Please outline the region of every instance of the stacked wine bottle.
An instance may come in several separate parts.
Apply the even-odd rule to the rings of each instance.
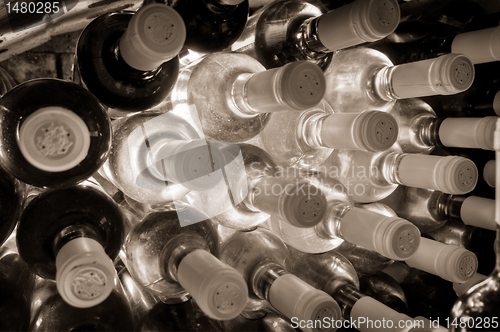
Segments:
[[[500,331],[498,312],[500,301],[500,206],[495,205],[496,176],[495,151],[500,151],[500,127],[496,126],[500,108],[500,29],[497,15],[469,0],[450,0],[438,5],[432,1],[360,0],[327,1],[281,0],[264,2],[244,0],[145,0],[136,11],[109,12],[93,19],[81,33],[76,45],[73,81],[42,77],[17,84],[4,70],[0,71],[0,330],[33,331],[299,331]]]

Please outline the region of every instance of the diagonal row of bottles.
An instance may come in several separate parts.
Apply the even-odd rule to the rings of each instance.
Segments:
[[[483,156],[500,149],[500,128],[495,132],[500,106],[499,84],[490,72],[500,58],[500,27],[488,27],[430,38],[415,48],[425,35],[401,43],[411,25],[400,24],[400,8],[396,0],[356,0],[327,12],[303,0],[274,0],[249,16],[248,0],[146,1],[137,12],[115,12],[96,17],[82,32],[76,48],[74,82],[42,78],[16,85],[4,72],[0,106],[0,212],[0,329],[44,331],[274,330],[331,331],[413,331],[470,330],[470,320],[490,314],[488,322],[480,321],[486,330],[499,328],[493,313],[500,297],[496,288],[500,273],[500,234],[497,238],[494,276],[477,285],[494,261],[492,230],[498,229],[494,200],[474,191],[478,183],[495,184],[494,155],[478,169],[477,151]],[[430,293],[413,292],[411,287],[421,287]],[[462,297],[449,314],[458,293]]]

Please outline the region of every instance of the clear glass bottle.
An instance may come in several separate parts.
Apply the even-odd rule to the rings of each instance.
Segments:
[[[283,221],[278,216],[271,216],[268,226],[273,232],[277,234],[290,246],[307,253],[323,253],[334,249],[341,244],[344,240],[370,250],[375,251],[384,256],[392,259],[403,260],[411,256],[417,249],[419,245],[420,233],[414,225],[407,221],[396,216],[389,216],[359,208],[354,207],[347,195],[347,190],[337,181],[323,174],[310,173],[301,173],[304,179],[324,191],[328,202],[327,211],[321,222],[313,227],[303,228],[296,227]]]
[[[179,78],[165,107],[191,120],[194,126],[208,137],[218,141],[231,142],[242,142],[250,139],[258,134],[269,121],[270,112],[287,111],[301,111],[316,106],[324,96],[325,88],[324,74],[318,66],[305,61],[295,62],[279,68],[267,70],[255,59],[245,54],[228,52],[220,52],[207,55],[203,59],[188,66],[180,73]]]
[[[189,202],[211,216],[214,221],[226,227],[242,230],[251,229],[264,222],[271,216],[276,216],[288,223],[298,228],[312,227],[322,221],[327,209],[327,199],[322,189],[300,177],[292,178],[283,177],[281,170],[274,162],[268,153],[254,145],[239,143],[240,148],[245,172],[233,171],[229,170],[227,174],[234,175],[233,180],[227,184],[221,182],[211,190],[191,192],[187,196]]]
[[[324,69],[328,64],[331,58],[331,52],[366,42],[378,40],[383,38],[395,30],[399,22],[399,7],[397,1],[359,0],[323,14],[320,9],[305,1],[295,0],[280,0],[270,4],[255,12],[249,19],[245,29],[240,38],[230,47],[234,51],[246,53],[257,59],[268,69],[282,66],[290,62],[301,60],[312,61]]]
[[[277,164],[284,167],[289,166],[297,166],[302,167],[315,166],[323,162],[334,149],[348,149],[368,151],[385,151],[394,144],[398,136],[398,129],[395,119],[388,113],[376,111],[369,111],[357,114],[337,114],[324,99],[317,107],[301,112],[277,112],[270,117],[270,121],[259,135],[262,141],[264,148],[273,158]]]
[[[105,301],[113,290],[116,273],[112,259],[117,256],[124,240],[124,225],[123,216],[119,208],[110,197],[91,183],[84,183],[77,186],[61,189],[52,189],[27,198],[31,200],[22,212],[17,229],[17,244],[20,255],[34,273],[44,278],[56,281],[59,294],[71,306],[81,308],[89,308]]]
[[[179,71],[179,63],[178,54],[184,44],[186,36],[186,30],[183,20],[177,12],[169,7],[161,4],[150,4],[141,8],[136,12],[117,12],[105,14],[95,19],[83,30],[76,47],[75,78],[99,99],[108,109],[109,114],[114,118],[127,116],[134,112],[145,111],[163,101],[170,93],[177,79]]]
[[[367,203],[379,201],[389,195],[400,185],[437,190],[447,193],[459,195],[465,194],[473,190],[478,180],[478,172],[476,166],[471,160],[457,156],[440,156],[402,153],[399,146],[395,145],[390,150],[375,153],[351,150],[334,150],[324,163],[316,167],[317,170],[339,180],[347,189],[348,194],[352,195],[352,199],[358,203]]]
[[[288,318],[306,321],[316,319],[322,320],[325,316],[336,320],[341,318],[341,311],[336,301],[324,292],[315,288],[289,272],[292,262],[286,245],[278,236],[263,228],[258,228],[254,231],[242,232],[237,232],[227,239],[221,249],[221,261],[235,268],[247,282],[250,296],[244,311],[254,311],[262,309],[269,303]],[[336,331],[333,327],[327,328],[323,331]],[[311,332],[315,330],[311,328],[305,328],[304,331]]]
[[[470,87],[474,79],[474,67],[470,60],[464,55],[451,53],[436,58],[403,64],[394,66],[387,56],[376,50],[364,47],[360,47],[340,51],[334,54],[331,62],[325,71],[325,75],[328,88],[324,99],[331,104],[334,110],[343,113],[358,113],[367,110],[374,110],[389,111],[394,105],[396,100],[410,98],[433,95],[450,95],[465,91]]]
[[[123,286],[124,292],[131,307],[134,315],[134,331],[142,332],[151,331],[163,331],[204,332],[220,332],[224,331],[223,322],[207,317],[192,300],[186,302],[175,304],[166,304],[162,302],[155,296],[148,292],[137,284],[120,260],[117,264],[118,275]]]
[[[438,229],[444,225],[450,219],[460,220],[467,225],[493,230],[496,228],[493,220],[494,216],[494,200],[476,196],[460,196],[447,194],[437,191],[405,186],[399,186],[396,190],[387,197],[381,200],[380,202],[387,205],[396,212],[399,217],[409,220],[413,223],[424,233],[430,232]]]
[[[129,304],[125,296],[121,285],[117,277],[109,281],[112,285],[112,291],[105,301],[95,306],[88,308],[79,308],[72,306],[65,302],[58,291],[56,284],[52,281],[47,279],[37,278],[32,304],[32,317],[30,331],[38,332],[47,331],[98,331],[105,332],[118,331],[122,332],[130,331],[133,326],[133,313]]]
[[[109,117],[97,99],[86,90],[76,84],[56,79],[37,79],[20,84],[3,96],[0,102],[0,138],[2,142],[0,146],[0,162],[6,170],[25,183],[42,187],[69,187],[88,178],[100,168],[108,156],[111,143],[111,127]]]
[[[410,99],[398,100],[389,113],[395,117],[399,131],[398,142],[403,151],[407,153],[430,153],[437,146],[472,148],[488,150],[493,150],[493,133],[497,116],[483,117],[458,117],[438,118],[432,108],[420,99]]]
[[[355,270],[348,260],[341,255],[332,251],[332,252],[315,255],[307,254],[291,249],[291,255],[294,262],[293,273],[316,288],[323,290],[337,300],[341,306],[343,313],[343,318],[347,320],[352,319],[359,324],[355,327],[359,331],[379,331],[381,327],[377,328],[365,322],[368,320],[377,321],[392,320],[394,327],[402,320],[413,320],[408,316],[398,312],[386,305],[360,292],[359,287],[359,281]],[[416,329],[411,329],[409,326],[406,331],[419,331]],[[360,319],[364,316],[364,320]]]
[[[247,22],[249,7],[248,0],[198,0],[194,1],[190,0],[146,0],[144,3],[156,2],[166,4],[176,10],[182,18],[186,27],[186,36],[185,47],[196,52],[207,54],[222,51],[231,46],[239,37],[243,31]]]
[[[161,299],[165,303],[179,303],[194,298],[201,309],[206,315],[214,319],[223,320],[232,319],[239,315],[245,306],[248,296],[247,285],[238,272],[218,260],[219,252],[219,240],[216,225],[203,213],[191,207],[172,204],[172,208],[161,211],[152,211],[132,229],[125,242],[124,247],[126,258],[124,262],[128,270],[139,286],[144,288]],[[185,221],[200,220],[203,221],[185,225]]]
[[[169,112],[163,114],[151,111],[135,114],[129,117],[113,121],[113,130],[114,134],[109,157],[99,173],[104,176],[125,194],[134,200],[147,204],[153,208],[179,199],[191,190],[201,190],[209,188],[222,180],[221,174],[212,172],[225,166],[225,156],[222,150],[224,143],[208,143],[189,122],[176,115]]]
[[[488,278],[468,290],[465,295],[460,296],[451,311],[450,318],[450,331],[460,331],[483,330],[485,331],[499,328],[494,317],[497,317],[500,300],[499,286],[500,282],[500,226],[497,227],[494,251],[496,256],[495,267],[493,271]],[[495,188],[496,192],[496,198],[495,221],[500,225],[500,185],[498,182]],[[495,133],[495,144],[496,158],[500,157],[500,127],[497,126]],[[480,328],[475,322],[480,321],[485,323],[488,319],[488,324],[483,324]],[[496,176],[497,182],[499,181],[499,176]],[[497,173],[500,171],[497,167]]]

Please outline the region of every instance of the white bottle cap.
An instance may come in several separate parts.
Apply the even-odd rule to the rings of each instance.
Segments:
[[[374,111],[366,111],[361,113],[342,113],[330,115],[324,119],[321,133],[324,144],[331,148],[340,149],[349,149],[369,151],[374,152],[387,150],[396,142],[398,135],[398,127],[397,122],[393,116],[386,112]]]
[[[86,124],[77,114],[67,109],[53,106],[41,108],[25,118],[19,129],[18,143],[21,153],[28,162],[35,167],[48,172],[61,172],[69,170],[76,166],[86,158],[90,145],[90,133]]]
[[[444,146],[451,147],[474,148],[480,148],[486,150],[494,150],[493,145],[493,139],[496,121],[498,117],[494,116],[478,118],[470,118],[466,117],[462,118],[448,118],[444,119],[439,128],[439,137]]]
[[[145,71],[156,69],[163,63],[177,56],[184,45],[186,37],[186,29],[182,18],[174,9],[164,4],[156,3],[152,3],[143,6],[133,15],[128,27],[122,36],[119,44],[121,56],[128,65],[138,70]]]
[[[499,116],[500,116],[500,91],[498,91],[495,95],[493,101],[493,109],[495,113]]]
[[[494,188],[496,184],[496,161],[494,160],[489,160],[485,165],[483,169],[483,178],[485,181],[489,186]]]
[[[379,326],[382,321],[392,321],[392,324],[388,323],[385,327],[385,330],[393,332],[407,332],[411,329],[411,324],[404,324],[409,321],[414,321],[411,317],[398,312],[382,303],[368,296],[364,296],[355,302],[351,310],[350,316],[352,320],[358,322],[356,329],[362,332],[371,332],[375,331],[373,322],[379,322]],[[379,328],[380,330],[384,330],[383,328]],[[387,327],[392,326],[392,329]],[[404,327],[399,328],[400,325]]]
[[[322,44],[331,51],[335,51],[366,42],[373,42],[384,38],[395,30],[399,23],[400,17],[400,10],[397,1],[393,0],[358,0],[350,4],[348,4],[324,14],[319,18],[318,27],[318,37]]]
[[[495,219],[495,200],[481,197],[473,196],[468,196],[463,202],[460,211],[460,217],[464,224],[476,227],[492,230],[496,230],[497,226]]]
[[[404,260],[412,256],[418,249],[420,242],[420,231],[415,225],[404,219],[388,216],[359,208],[353,207],[345,214],[340,226],[342,238],[349,242],[360,246],[366,249],[373,250],[386,257],[396,260]]]
[[[474,64],[478,64],[500,60],[500,27],[495,27],[459,34],[453,40],[451,50],[454,53],[459,53],[464,54],[469,57]]]
[[[295,317],[300,321],[312,321],[319,320],[323,323],[323,319],[327,317],[332,321],[341,319],[341,310],[337,302],[330,296],[324,292],[313,287],[292,274],[284,274],[275,280],[269,290],[269,301],[271,305],[290,319]],[[317,329],[306,328],[302,329],[304,332],[331,331],[335,331],[336,329],[333,325],[331,328]]]
[[[204,250],[197,250],[185,256],[179,264],[177,277],[181,286],[189,292],[204,313],[213,319],[222,320],[229,320],[235,318],[242,312],[246,305],[248,298],[248,287],[241,275],[234,269],[225,264],[220,261],[210,253]]]
[[[448,281],[462,283],[467,281],[477,272],[478,262],[476,255],[470,251],[460,246],[454,245],[449,245],[425,238],[421,238],[421,242],[419,248],[415,254],[404,262],[410,266],[438,276]]]
[[[463,195],[473,190],[477,184],[478,178],[478,173],[476,165],[470,160],[459,156],[440,156],[416,154],[405,154],[400,163],[398,169],[398,177],[401,183],[406,186],[420,188],[436,190],[455,195]]]
[[[192,190],[203,191],[212,188],[224,178],[221,169],[225,164],[224,155],[217,148],[209,149],[208,143],[204,140],[187,141],[179,140],[170,140],[153,146],[151,150],[155,160],[155,170],[159,177],[168,181],[181,184]]]
[[[484,275],[479,273],[475,273],[469,280],[463,283],[453,283],[453,288],[457,296],[461,296],[466,293],[469,289],[479,283],[488,278],[488,277]]]
[[[102,246],[96,241],[92,239],[83,237],[71,240],[62,247],[57,254],[56,259],[56,277],[57,289],[64,301],[72,306],[80,308],[87,308],[92,307],[106,300],[114,287],[114,280],[116,273],[112,260],[105,252]]]
[[[395,96],[399,99],[428,96],[433,95],[447,95],[460,93],[468,89],[472,84],[475,73],[473,64],[465,55],[452,53],[435,58],[400,65],[392,67],[392,88]]]
[[[246,87],[246,98],[249,105],[257,112],[262,113],[291,110],[301,111],[315,106],[323,99],[326,89],[326,82],[324,74],[320,67],[308,61],[297,61],[285,65],[281,67],[268,70],[254,74],[248,80]]]

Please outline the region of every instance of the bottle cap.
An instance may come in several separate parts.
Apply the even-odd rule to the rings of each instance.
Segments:
[[[412,256],[418,249],[420,242],[420,231],[415,225],[404,219],[396,217],[388,216],[359,208],[351,208],[344,216],[340,226],[342,237],[347,241],[367,249],[375,251],[386,257],[397,260],[403,260]]]
[[[326,81],[323,71],[315,64],[305,61],[296,61],[279,68],[281,72],[281,79],[280,83],[281,94],[286,103],[297,110],[304,110],[316,106],[323,98],[326,90]]]
[[[486,279],[488,277],[484,275],[479,273],[475,273],[469,280],[463,283],[459,283],[455,282],[453,284],[453,288],[457,296],[461,296],[464,294],[472,287]]]
[[[464,224],[476,227],[492,230],[496,230],[497,226],[495,219],[495,200],[476,196],[469,196],[464,200],[460,209],[460,217]]]
[[[495,113],[499,116],[500,116],[500,91],[498,91],[495,95],[493,101],[493,109]]]
[[[205,140],[185,141],[175,141],[168,141],[158,149],[153,148],[152,151],[158,173],[162,174],[166,173],[166,180],[183,185],[192,190],[203,191],[212,188],[224,178],[221,169],[225,164],[224,154],[217,149],[215,144],[209,145],[216,147],[210,149],[208,144]],[[165,166],[165,172],[162,170]]]
[[[156,69],[163,63],[175,57],[181,50],[184,45],[186,37],[186,29],[182,18],[174,9],[164,4],[156,3],[152,3],[143,6],[133,15],[131,20],[127,29],[120,39],[120,52],[125,62],[132,67],[138,70],[146,71]]]
[[[298,185],[299,190],[288,193],[285,189],[282,194],[285,200],[283,206],[282,212],[286,220],[295,227],[304,228],[314,227],[316,225],[321,222],[326,213],[327,201],[323,192],[313,185],[306,185],[302,186]]]
[[[480,148],[486,150],[494,150],[493,145],[493,138],[497,116],[488,116],[490,117],[476,118],[471,118],[467,117],[461,118],[448,118],[444,119],[439,128],[439,137],[444,146],[452,147],[475,148]]]
[[[204,250],[197,250],[190,253],[184,257],[179,265],[177,278],[182,287],[187,290],[196,301],[202,311],[210,317],[219,320],[229,320],[235,318],[242,312],[246,305],[248,297],[248,286],[240,274],[234,269],[221,262],[210,253]]]
[[[421,243],[419,248],[413,256],[406,260],[407,265],[437,275],[446,280],[453,282],[463,283],[470,279],[477,271],[478,263],[476,255],[470,251],[460,246],[446,244],[426,238],[421,238]]]
[[[399,182],[407,186],[421,188],[437,190],[448,194],[461,195],[468,193],[474,189],[478,180],[478,173],[476,165],[470,160],[459,156],[439,156],[415,154],[405,154],[399,163],[398,172]]]
[[[465,91],[471,86],[474,79],[475,71],[472,63],[465,55],[452,53],[440,56],[436,58],[408,63],[392,67],[391,78],[393,92],[396,98],[400,99],[436,95],[447,95],[456,94]]]
[[[319,39],[324,46],[331,51],[335,51],[367,42],[373,42],[384,38],[395,30],[399,23],[400,19],[400,10],[397,1],[393,0],[359,0],[349,4],[345,5],[322,15],[319,19],[317,30]]]
[[[396,142],[398,135],[398,127],[397,122],[391,114],[385,112],[375,111],[364,111],[359,118],[359,125],[354,129],[356,134],[355,139],[364,150],[373,152],[380,151],[384,151],[388,149]]]
[[[454,53],[459,53],[464,54],[471,59],[472,63],[477,64],[500,60],[500,26],[491,28],[473,31],[465,33],[459,34],[453,39],[451,50]]]
[[[71,240],[60,249],[56,257],[56,277],[57,289],[64,301],[73,306],[79,308],[87,308],[92,307],[106,300],[114,287],[114,280],[116,273],[113,262],[98,242],[92,239],[83,237]]]
[[[300,321],[314,321],[319,320],[323,322],[323,319],[327,317],[333,320],[338,320],[342,317],[340,308],[337,302],[330,296],[324,292],[313,287],[292,274],[284,274],[276,279],[273,283],[269,291],[269,301],[273,307],[277,309],[291,320],[294,316]],[[336,327],[321,329],[321,331],[335,331]],[[306,327],[303,331],[317,331],[320,329],[314,329]]]
[[[61,172],[69,170],[76,166],[86,158],[90,145],[90,133],[86,124],[77,114],[67,109],[53,106],[41,108],[30,115],[24,120],[20,126],[18,140],[19,148],[23,156],[33,166],[47,172]]]
[[[485,181],[489,186],[494,188],[496,184],[496,161],[494,160],[489,160],[485,165],[483,171],[483,178]]]

